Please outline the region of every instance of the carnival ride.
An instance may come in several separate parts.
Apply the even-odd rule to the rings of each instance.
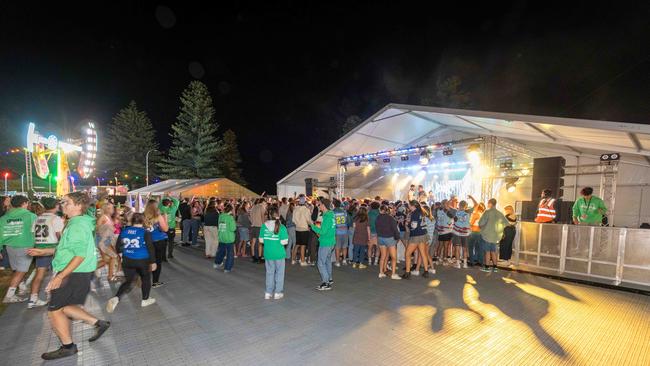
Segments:
[[[54,179],[56,183],[56,192],[57,196],[65,195],[74,189],[74,178],[70,173],[70,162],[78,153],[78,161],[76,170],[80,178],[85,179],[94,173],[97,150],[97,134],[94,122],[88,122],[83,126],[80,137],[62,141],[55,135],[50,135],[46,137],[37,131],[35,123],[29,123],[26,142],[25,157],[27,184],[28,189],[33,190],[33,181],[32,160],[36,175],[42,179]],[[56,172],[53,176],[50,170],[49,159],[56,154]]]

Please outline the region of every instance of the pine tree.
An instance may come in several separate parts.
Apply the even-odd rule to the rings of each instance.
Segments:
[[[152,150],[149,155],[149,177],[155,176],[155,164],[158,158],[158,148],[152,123],[145,112],[138,109],[135,101],[131,101],[128,106],[120,110],[113,119],[111,126],[105,138],[100,138],[100,159],[101,169],[119,173],[121,182],[130,182],[132,186],[144,186],[146,171],[146,155],[148,151]]]
[[[215,112],[209,92],[205,84],[193,80],[181,95],[181,109],[176,121],[172,126],[172,145],[168,157],[161,162],[160,166],[164,175],[168,178],[184,179],[195,178],[205,178],[218,177],[220,173],[217,163],[217,158],[221,151],[221,143],[216,135],[218,124],[213,120]]]
[[[230,129],[223,134],[223,150],[220,161],[220,168],[223,176],[231,180],[240,184],[245,185],[246,183],[242,175],[242,169],[238,166],[242,161],[238,148],[236,134]]]

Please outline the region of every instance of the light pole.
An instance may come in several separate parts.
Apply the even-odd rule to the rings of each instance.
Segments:
[[[150,149],[152,150],[148,150],[146,154],[146,175],[146,186],[150,185],[149,184],[149,162],[148,164],[149,158],[149,153],[153,151],[157,151],[154,149]]]
[[[21,174],[21,192],[24,193],[25,193],[24,188],[24,174]]]
[[[4,195],[7,196],[8,194],[8,187],[7,183],[8,175],[10,173],[4,173]]]

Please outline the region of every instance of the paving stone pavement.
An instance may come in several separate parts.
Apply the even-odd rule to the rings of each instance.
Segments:
[[[319,279],[316,267],[287,266],[284,300],[264,300],[264,266],[237,258],[233,273],[216,272],[196,249],[178,248],[171,263],[164,263],[162,275],[165,286],[151,291],[157,303],[147,308],[140,308],[140,291],[136,288],[124,297],[113,314],[107,314],[103,308],[116,289],[101,289],[87,298],[86,309],[112,322],[111,328],[100,340],[92,344],[87,341],[94,331],[80,322],[73,325],[74,339],[79,348],[78,356],[43,363],[39,354],[59,347],[59,342],[49,327],[45,308],[27,310],[25,303],[10,305],[0,319],[0,365],[295,365],[398,365],[538,365],[561,364],[650,365],[650,297],[553,280],[532,275],[508,272],[484,273],[474,269],[460,270],[441,266],[433,277],[398,281],[377,278],[376,266],[360,271],[347,266],[334,269],[335,289],[328,292],[314,291]]]

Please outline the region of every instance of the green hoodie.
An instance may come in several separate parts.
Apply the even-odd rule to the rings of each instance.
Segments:
[[[166,197],[172,201],[172,205],[169,207],[162,204],[162,199],[159,205],[159,209],[162,214],[166,214],[168,222],[169,229],[176,229],[176,213],[178,209],[179,205],[179,200],[173,197]]]
[[[232,215],[228,213],[224,213],[219,215],[218,224],[218,231],[219,243],[224,244],[233,244],[235,240],[236,223]]]
[[[602,199],[596,196],[592,196],[588,201],[584,197],[580,197],[574,204],[572,208],[573,218],[578,220],[580,224],[597,225],[602,225],[603,214],[607,213],[607,208]]]
[[[380,213],[378,209],[372,209],[368,211],[368,219],[370,227],[371,234],[375,234],[376,236],[376,221]]]
[[[30,248],[34,247],[34,236],[32,232],[32,226],[37,217],[35,214],[24,208],[13,208],[6,214],[0,218],[0,244],[16,248]]]
[[[84,261],[72,272],[79,273],[85,273],[92,272],[96,269],[97,261],[97,254],[93,232],[95,228],[95,219],[87,215],[80,215],[71,218],[64,229],[54,255],[52,266],[54,271],[59,272],[65,269],[65,268],[74,257],[83,257]]]
[[[336,241],[336,228],[334,215],[333,211],[329,210],[323,214],[320,228],[312,224],[311,227],[313,231],[319,235],[319,242],[320,246],[327,247],[331,247],[335,245]]]

